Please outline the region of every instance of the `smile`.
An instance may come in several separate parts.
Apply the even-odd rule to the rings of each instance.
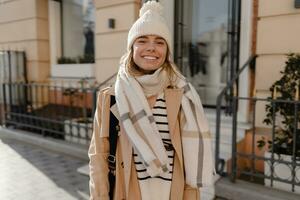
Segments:
[[[155,60],[159,58],[152,56],[151,56],[145,56],[142,58],[149,60]]]

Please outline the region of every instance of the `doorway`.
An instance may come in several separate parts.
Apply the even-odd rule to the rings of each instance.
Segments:
[[[181,71],[193,85],[199,94],[203,105],[207,107],[215,107],[217,97],[226,84],[234,75],[238,68],[239,46],[239,34],[240,6],[238,0],[191,0],[187,1],[181,0],[175,0],[175,31],[174,29],[175,60]],[[228,106],[228,102],[224,99],[221,106]],[[228,93],[233,93],[233,90]]]

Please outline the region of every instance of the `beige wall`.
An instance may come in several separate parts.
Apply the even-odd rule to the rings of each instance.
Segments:
[[[27,69],[28,79],[31,81],[43,81],[47,79],[49,75],[49,42],[48,19],[48,0],[7,0],[0,4],[0,49],[5,50],[25,50],[26,52],[28,62],[27,64],[28,68]]]
[[[259,56],[257,60],[256,67],[255,83],[258,97],[265,97],[270,96],[269,88],[274,82],[280,78],[280,72],[283,68],[287,53],[300,53],[300,9],[294,9],[294,0],[259,0],[258,9],[257,39],[256,48],[256,52]],[[257,121],[257,126],[262,126],[262,120],[264,116],[260,111],[265,109],[263,104],[257,106],[257,113],[261,113],[262,116],[258,116]]]
[[[300,53],[300,41],[299,37],[300,33],[300,9],[294,9],[294,0],[259,0],[258,15],[259,16],[257,31],[257,47],[256,51],[259,56],[257,61],[256,74],[256,87],[259,93],[268,89],[273,82],[280,77],[279,71],[281,70],[284,65],[285,58],[285,54],[293,52]],[[269,74],[269,77],[264,75]]]
[[[126,48],[127,34],[131,26],[134,22],[138,16],[138,10],[139,10],[141,1],[139,0],[95,0],[96,10],[96,70],[96,80],[100,83],[105,80],[112,75],[117,72],[119,65],[119,61],[121,56],[126,52]],[[113,29],[108,28],[108,21],[109,17],[115,19],[115,28]]]

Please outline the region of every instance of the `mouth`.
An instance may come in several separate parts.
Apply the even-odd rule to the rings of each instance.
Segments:
[[[143,56],[144,59],[149,60],[157,60],[158,58],[159,57],[151,56]]]

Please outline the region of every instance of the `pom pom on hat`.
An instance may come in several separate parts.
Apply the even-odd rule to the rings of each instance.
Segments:
[[[139,12],[139,17],[143,17],[141,16],[144,15],[147,11],[151,11],[156,12],[162,16],[163,16],[163,8],[160,4],[155,1],[148,1],[147,3],[143,4],[143,5]]]
[[[134,42],[138,37],[146,35],[156,35],[162,37],[167,43],[169,50],[171,46],[171,34],[169,28],[165,19],[163,15],[163,7],[159,2],[153,1],[147,1],[149,2],[144,3],[141,9],[140,8],[139,16],[140,16],[132,26],[130,30],[129,31],[127,41],[127,50],[130,50]]]

